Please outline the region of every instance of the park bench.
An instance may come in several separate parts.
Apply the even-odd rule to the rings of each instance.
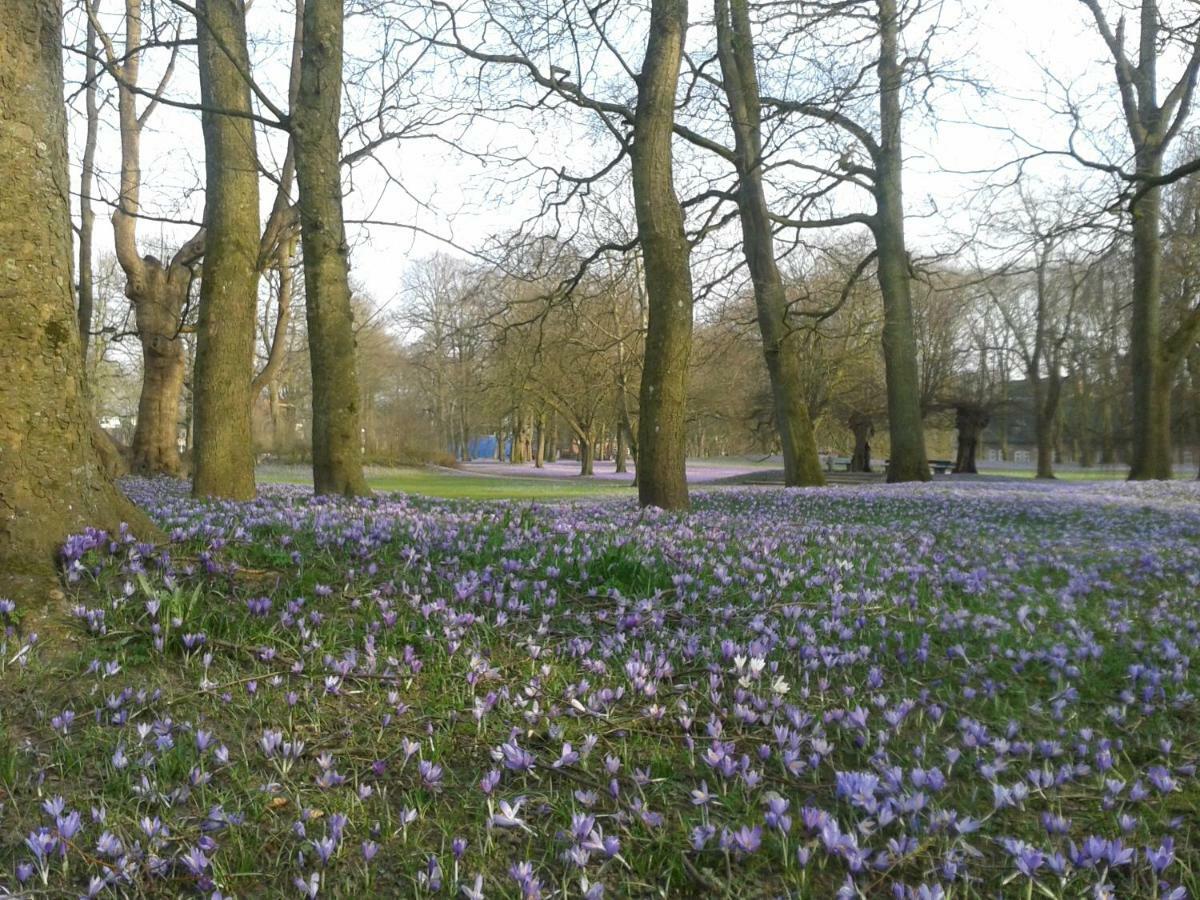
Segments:
[[[850,472],[851,459],[844,457],[833,457],[831,456],[826,458],[826,469],[828,472],[841,471]]]

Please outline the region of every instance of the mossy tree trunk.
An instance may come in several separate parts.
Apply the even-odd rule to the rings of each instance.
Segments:
[[[687,377],[693,331],[693,305],[689,242],[685,234],[683,213],[673,183],[672,141],[676,92],[687,26],[687,0],[653,0],[645,59],[639,79],[632,151],[632,181],[639,240],[644,261],[648,316],[641,390],[637,466],[640,505],[674,509],[686,509],[689,502],[686,478],[686,421]]]
[[[776,427],[780,438],[787,486],[824,485],[811,418],[805,397],[797,346],[788,324],[786,293],[775,256],[774,231],[762,181],[761,107],[748,0],[714,0],[718,40],[718,53],[735,141],[733,160],[739,178],[737,200],[743,238],[743,253],[751,275],[761,338],[770,380]]]
[[[57,553],[65,537],[90,525],[115,531],[123,520],[149,536],[152,526],[123,496],[105,474],[94,440],[84,389],[80,339],[72,288],[72,235],[62,63],[61,0],[0,0],[0,153],[4,200],[0,205],[0,594],[46,602],[45,584],[54,576]]]
[[[200,294],[199,333],[194,379],[195,457],[193,495],[250,500],[255,494],[251,412],[260,228],[257,154],[251,114],[251,91],[245,76],[249,68],[243,0],[199,0],[198,49],[206,164],[206,257]]]
[[[309,344],[313,392],[313,461],[314,489],[318,494],[369,495],[362,465],[358,377],[349,280],[348,245],[345,233],[342,204],[340,122],[342,82],[344,13],[342,0],[307,0],[304,8],[302,57],[299,94],[292,121],[299,200]]]

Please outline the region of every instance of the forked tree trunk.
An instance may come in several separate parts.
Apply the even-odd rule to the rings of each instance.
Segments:
[[[143,259],[137,277],[128,276],[126,291],[133,303],[143,361],[143,374],[137,421],[131,448],[131,467],[134,472],[145,475],[160,474],[178,477],[184,472],[178,446],[179,410],[185,372],[185,348],[179,332],[181,315],[186,299],[190,280],[188,271],[184,265],[161,266],[154,258]]]
[[[652,0],[645,61],[639,79],[631,156],[632,182],[639,238],[644,262],[648,312],[645,357],[640,394],[638,481],[640,505],[682,510],[688,506],[686,474],[686,427],[687,375],[692,341],[693,305],[689,242],[685,234],[683,214],[673,183],[672,142],[676,91],[687,25],[687,0]]]
[[[747,0],[715,0],[719,57],[735,140],[734,164],[739,177],[737,198],[743,238],[743,253],[752,278],[760,334],[770,380],[776,427],[780,438],[787,486],[822,485],[825,481],[820,465],[812,424],[804,392],[798,348],[790,333],[785,290],[775,256],[774,231],[762,181],[761,110],[753,41]]]
[[[0,170],[3,174],[4,201],[0,205],[0,455],[0,595],[46,606],[48,579],[53,577],[58,552],[66,536],[90,525],[115,531],[123,520],[148,537],[154,528],[123,496],[105,474],[95,446],[86,402],[71,273],[72,241],[65,108],[63,102],[61,3],[57,0],[0,0]]]
[[[292,119],[304,263],[307,315],[313,391],[313,458],[314,490],[319,494],[365,495],[370,493],[362,469],[358,382],[349,279],[348,248],[344,227],[340,167],[340,124],[344,19],[343,0],[307,0],[304,11],[303,44],[299,98]]]
[[[198,49],[206,164],[206,224],[208,239],[200,296],[198,345],[194,378],[195,457],[193,495],[250,500],[255,494],[251,413],[260,226],[257,154],[251,112],[250,89],[242,73],[249,73],[243,0],[199,0]]]

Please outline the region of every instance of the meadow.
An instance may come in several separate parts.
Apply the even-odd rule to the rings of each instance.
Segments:
[[[0,600],[0,894],[36,897],[723,897],[1179,897],[1200,893],[1199,674],[1189,661],[1200,645],[1200,487],[1194,483],[1039,484],[1024,482],[703,491],[687,515],[638,509],[628,490],[571,500],[452,500],[386,492],[364,500],[315,499],[302,485],[268,484],[253,503],[194,502],[175,481],[130,480],[125,487],[171,537],[161,546],[94,531],[72,537],[64,549],[72,620],[66,637],[38,641],[28,609]]]

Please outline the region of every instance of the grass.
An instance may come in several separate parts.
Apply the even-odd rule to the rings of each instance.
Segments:
[[[1200,888],[1200,844],[1195,836],[1200,674],[1189,661],[1200,649],[1198,495],[1191,485],[1114,485],[1111,497],[1065,487],[1049,496],[1017,482],[821,491],[704,491],[688,516],[638,512],[625,486],[591,503],[521,505],[445,499],[444,489],[561,489],[561,483],[411,471],[381,473],[378,489],[410,491],[359,501],[320,501],[282,485],[251,504],[199,504],[168,483],[131,482],[132,491],[174,537],[166,549],[98,539],[68,558],[78,629],[67,652],[44,656],[19,626],[20,609],[0,615],[0,890],[78,897],[98,878],[97,896],[303,896],[345,897],[458,895],[478,877],[487,897],[531,896],[579,898],[600,883],[610,897],[830,897],[847,884],[857,897],[1089,897],[1103,883],[1118,897],[1166,897],[1174,887]],[[1137,856],[1109,867],[1080,856],[1059,875],[1040,862],[1032,878],[1016,871],[1009,841],[1068,856],[1090,838],[1121,839]],[[20,887],[15,877],[36,859],[25,838],[68,835]],[[1173,861],[1159,879],[1145,849],[1174,840]],[[853,774],[871,773],[881,785],[856,794],[838,786]],[[994,790],[1033,785],[1018,803],[996,804]],[[946,784],[918,790],[917,773],[937,769]],[[1066,834],[1046,834],[1042,814],[1064,816]],[[517,804],[518,825],[495,824],[506,804]],[[783,800],[788,826],[772,825],[767,812]],[[105,833],[120,840],[124,856],[99,849]],[[78,830],[53,803],[83,814]]]
[[[398,492],[445,499],[480,500],[520,500],[543,501],[581,499],[611,496],[632,496],[634,492],[629,483],[585,478],[515,477],[472,474],[414,467],[408,468],[367,469],[368,484],[376,491]],[[260,483],[311,485],[311,473],[303,467],[259,467],[257,476]]]

